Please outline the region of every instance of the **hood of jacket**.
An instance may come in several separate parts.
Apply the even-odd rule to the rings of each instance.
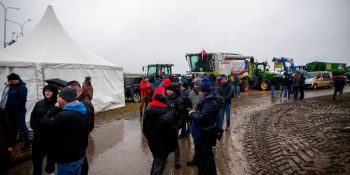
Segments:
[[[9,86],[15,87],[24,86],[27,84],[21,80],[16,84],[12,84]]]
[[[151,120],[158,118],[159,116],[167,112],[168,110],[168,109],[163,107],[149,106],[146,111],[147,117]]]
[[[73,101],[73,102],[66,104],[63,108],[63,110],[72,111],[76,111],[85,115],[86,113],[87,115],[87,111],[83,103],[78,101]]]
[[[57,86],[50,84],[46,85],[43,89],[43,95],[46,103],[56,103],[58,92]],[[47,99],[45,95],[45,90],[47,90],[47,89],[52,91],[53,93],[52,97],[50,98],[52,99]]]

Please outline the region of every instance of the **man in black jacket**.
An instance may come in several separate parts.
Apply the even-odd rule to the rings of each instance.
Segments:
[[[336,98],[337,92],[339,92],[339,95],[342,96],[344,87],[346,83],[345,77],[343,76],[333,76],[333,81],[334,85],[335,89],[334,87],[333,100],[337,99]]]
[[[32,151],[33,171],[33,175],[42,175],[42,165],[44,157],[47,155],[47,161],[45,171],[48,173],[53,173],[55,168],[55,164],[53,160],[49,151],[49,136],[46,132],[39,129],[39,125],[44,118],[48,111],[55,106],[58,92],[57,86],[50,84],[43,87],[43,94],[44,98],[36,103],[31,114],[30,123],[31,128],[33,129],[34,135],[32,143]]]
[[[74,80],[67,83],[67,86],[72,88],[76,90],[77,94],[77,99],[78,101],[83,103],[87,111],[89,122],[89,133],[93,130],[94,126],[94,107],[91,102],[90,98],[83,92],[81,86],[79,82],[75,80]],[[85,156],[85,158],[81,173],[83,175],[87,175],[89,170],[89,166],[87,158]]]
[[[155,94],[154,98],[147,108],[145,114],[143,124],[143,132],[148,141],[148,144],[154,158],[151,170],[151,175],[162,175],[165,167],[168,155],[176,149],[177,143],[177,130],[174,124],[173,112],[167,109],[167,97],[163,94]]]
[[[57,98],[57,102],[54,107],[49,110],[44,120],[40,123],[39,128],[47,131],[51,135],[53,155],[55,161],[57,165],[57,174],[80,174],[82,165],[84,161],[85,157],[85,151],[87,147],[88,143],[88,121],[87,111],[82,102],[76,101],[76,90],[69,87],[67,87],[61,90]]]
[[[202,81],[200,85],[200,96],[202,96],[198,105],[197,106],[196,110],[191,110],[189,113],[190,119],[192,119],[194,123],[192,127],[192,133],[194,138],[195,148],[195,161],[197,165],[198,169],[198,174],[201,175],[209,174],[212,175],[217,175],[216,170],[215,161],[213,153],[212,148],[216,143],[217,136],[216,123],[218,115],[219,107],[218,101],[215,98],[210,91],[210,84],[209,80],[206,76]]]

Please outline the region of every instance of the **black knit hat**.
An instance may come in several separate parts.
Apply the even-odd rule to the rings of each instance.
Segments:
[[[62,98],[64,101],[68,102],[72,102],[76,100],[77,94],[76,90],[70,87],[66,87],[64,88],[60,91],[58,96]]]
[[[7,78],[9,80],[20,80],[20,76],[18,74],[12,73],[8,75]]]
[[[166,90],[170,90],[175,92],[179,89],[178,88],[175,84],[170,84],[167,88],[166,86]]]

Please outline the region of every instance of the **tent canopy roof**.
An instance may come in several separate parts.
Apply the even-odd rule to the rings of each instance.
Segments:
[[[39,23],[32,32],[17,43],[5,49],[1,50],[0,55],[0,62],[30,62],[43,63],[84,64],[94,65],[117,66],[112,63],[77,45],[69,36],[59,21],[52,7],[53,6],[48,6],[45,13],[43,17]]]

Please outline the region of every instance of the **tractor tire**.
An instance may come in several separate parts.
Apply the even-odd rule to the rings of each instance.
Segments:
[[[266,81],[264,81],[260,83],[260,86],[261,90],[268,90],[269,86],[268,82]]]
[[[137,103],[141,101],[141,97],[139,93],[134,93],[132,96],[132,100]]]

